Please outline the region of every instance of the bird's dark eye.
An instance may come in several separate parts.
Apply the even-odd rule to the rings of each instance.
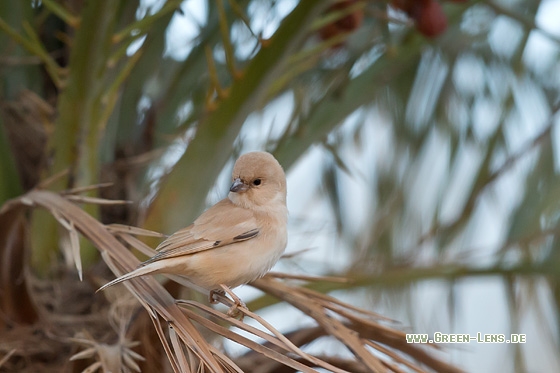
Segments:
[[[257,179],[259,178],[255,179],[253,182],[253,185],[257,186],[261,185],[261,181],[262,183],[261,179]]]

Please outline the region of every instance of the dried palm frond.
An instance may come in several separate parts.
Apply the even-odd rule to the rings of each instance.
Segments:
[[[424,366],[432,370],[444,372],[458,372],[458,369],[439,360],[430,353],[434,345],[420,347],[406,343],[404,332],[393,328],[390,321],[372,312],[360,309],[329,296],[302,286],[296,286],[288,281],[316,281],[314,277],[272,274],[254,282],[253,286],[291,305],[313,319],[316,326],[303,328],[284,335],[263,318],[247,309],[239,308],[243,315],[259,324],[262,328],[255,327],[193,300],[177,300],[158,282],[151,276],[134,279],[125,283],[126,287],[147,312],[174,372],[241,372],[250,370],[262,372],[291,371],[314,372],[319,368],[334,372],[399,372],[409,368],[422,373]],[[132,234],[159,236],[157,233],[120,225],[105,226],[79,208],[68,196],[40,190],[34,190],[21,197],[10,201],[0,211],[0,219],[8,215],[18,214],[28,207],[42,207],[52,214],[68,234],[64,246],[72,258],[81,277],[80,255],[77,240],[78,232],[93,243],[100,251],[105,262],[116,276],[138,267],[139,261],[124,244],[151,256],[155,252]],[[86,349],[73,355],[72,359],[97,358],[86,370],[93,371],[100,369],[118,371],[135,371],[139,369],[137,362],[143,357],[131,349],[138,344],[127,337],[128,324],[133,320],[136,306],[118,306],[123,300],[122,295],[116,296],[109,291],[106,296],[111,303],[113,311],[108,314],[118,335],[118,342],[111,344],[100,342],[86,332],[71,338],[74,343],[85,345]],[[304,350],[305,345],[322,338],[335,338],[353,354],[348,358],[311,354]],[[252,352],[235,359],[202,336],[207,331],[249,348]],[[234,303],[225,296],[217,296],[222,303],[230,306]],[[329,280],[345,281],[337,278]]]
[[[105,372],[121,372],[125,373],[132,372],[141,372],[140,368],[135,360],[145,360],[142,356],[133,351],[132,348],[137,346],[140,342],[129,341],[125,338],[119,339],[118,343],[110,345],[96,342],[94,338],[86,331],[84,331],[74,338],[70,338],[71,341],[87,347],[86,349],[73,355],[69,360],[72,361],[82,359],[89,359],[97,356],[99,360],[87,367],[83,372],[94,372],[98,371]]]
[[[16,350],[15,349],[11,349],[1,360],[0,358],[0,369],[4,363],[9,360],[10,357],[14,354]]]

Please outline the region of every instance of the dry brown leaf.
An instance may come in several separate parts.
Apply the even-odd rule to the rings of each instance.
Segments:
[[[16,351],[16,349],[12,349],[1,359],[0,360],[0,368],[5,364]]]
[[[58,194],[47,191],[33,190],[24,196],[34,204],[43,207],[68,221],[72,221],[78,231],[87,238],[101,251],[113,259],[120,270],[129,271],[135,268],[139,263],[138,259],[109,232],[107,228],[74,204]],[[140,298],[145,300],[144,306],[148,309],[148,306],[167,322],[172,322],[184,344],[198,355],[211,372],[223,372],[224,370],[211,352],[208,344],[179,308],[175,305],[174,300],[161,285],[151,277],[147,277],[128,282],[126,286]],[[9,210],[20,207],[22,203],[16,198],[6,204],[5,209]]]
[[[309,289],[289,285],[274,279],[268,275],[250,284],[263,291],[289,303],[314,319],[327,335],[333,336],[349,348],[370,371],[385,371],[391,367],[372,354],[365,346],[369,346],[368,340],[379,342],[395,350],[406,354],[421,363],[439,372],[462,372],[458,368],[440,361],[427,352],[425,346],[419,346],[406,343],[405,333],[381,324],[375,320],[377,315],[373,314],[371,319],[358,316],[367,313],[362,310],[354,313],[348,312],[354,307],[348,307],[339,301],[327,295],[319,293]],[[327,311],[337,314],[340,318],[331,316]],[[433,344],[426,347],[435,347]]]
[[[456,372],[460,370],[435,358],[423,347],[407,344],[404,333],[382,323],[392,323],[378,314],[347,304],[328,295],[281,281],[277,278],[304,281],[342,281],[337,278],[317,278],[310,276],[273,274],[254,282],[253,286],[290,304],[315,320],[318,327],[307,328],[285,335],[280,332],[260,316],[246,309],[240,308],[242,313],[258,322],[268,332],[244,323],[205,305],[192,301],[176,301],[153,277],[148,276],[127,281],[123,284],[147,311],[173,370],[177,372],[244,372],[227,354],[204,339],[194,323],[211,332],[251,349],[258,356],[263,368],[268,367],[279,373],[282,366],[288,371],[314,372],[315,367],[338,373],[355,372],[399,372],[408,369],[423,372],[417,362],[437,371]],[[22,197],[6,204],[0,212],[0,222],[8,216],[21,213],[23,207],[41,206],[49,211],[59,222],[66,233],[64,245],[80,271],[79,258],[78,232],[91,241],[101,252],[103,259],[116,276],[136,268],[140,262],[120,240],[148,256],[156,252],[132,235],[164,236],[157,233],[121,225],[105,226],[90,216],[69,200],[75,200],[75,196],[68,195],[62,196],[48,191],[34,190]],[[354,360],[308,354],[301,348],[313,341],[325,337],[334,337],[348,348],[354,355]],[[132,370],[139,368],[134,360],[139,356],[132,354],[122,361]],[[265,342],[259,343],[224,325],[234,326],[244,333],[248,333],[256,339],[261,338]],[[233,305],[232,300],[219,294],[218,299],[227,306]],[[191,287],[189,282],[178,276],[168,276],[174,280]],[[108,299],[116,299],[111,291],[122,291],[122,287],[107,290]],[[84,357],[95,352],[87,350],[74,356]],[[124,336],[126,328],[121,324],[118,335]],[[87,369],[94,370],[102,367],[96,362]],[[168,330],[162,329],[162,322],[168,324]],[[246,361],[249,354],[240,361]]]
[[[109,231],[113,233],[124,233],[132,235],[152,237],[163,238],[167,237],[167,235],[145,229],[140,228],[121,224],[111,224],[106,226]]]
[[[78,195],[69,194],[64,196],[69,200],[79,203],[95,204],[100,205],[116,205],[131,204],[131,201],[121,200],[112,200],[95,197],[82,196]]]

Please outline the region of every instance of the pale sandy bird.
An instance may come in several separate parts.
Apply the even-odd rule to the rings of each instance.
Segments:
[[[160,244],[156,249],[158,253],[143,263],[136,269],[119,277],[103,286],[99,290],[139,276],[161,273],[182,275],[197,285],[212,291],[226,287],[233,288],[260,278],[270,270],[284,252],[287,242],[286,178],[283,170],[278,162],[271,154],[264,152],[251,152],[241,156],[234,165],[232,176],[233,181],[228,196],[207,210],[189,226],[176,232]]]

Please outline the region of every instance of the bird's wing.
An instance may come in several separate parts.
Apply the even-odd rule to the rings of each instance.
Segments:
[[[230,200],[226,198],[213,206],[205,212],[191,225],[178,231],[169,237],[155,249],[159,252],[153,257],[142,263],[144,265],[163,259],[192,254],[246,240],[256,237],[261,232],[254,215],[251,211],[234,205]]]

